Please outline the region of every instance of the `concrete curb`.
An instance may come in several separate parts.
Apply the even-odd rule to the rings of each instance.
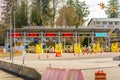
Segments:
[[[0,60],[0,68],[11,73],[13,73],[17,75],[21,75],[19,76],[26,78],[30,80],[41,80],[41,74],[37,72],[34,68],[32,68],[25,66],[12,63],[3,61]]]

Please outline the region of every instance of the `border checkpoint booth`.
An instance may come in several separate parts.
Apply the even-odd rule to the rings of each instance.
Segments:
[[[78,41],[77,42],[78,38],[82,38],[86,37],[91,39],[91,44],[94,44],[95,42],[95,38],[98,38],[98,36],[96,36],[96,33],[103,33],[107,35],[103,37],[105,38],[105,44],[109,46],[111,45],[111,38],[114,36],[110,36],[110,33],[117,27],[111,27],[113,28],[109,27],[82,27],[74,28],[76,27],[71,28],[73,27],[67,28],[61,28],[57,27],[59,28],[54,28],[40,27],[38,26],[33,28],[28,26],[24,28],[16,28],[15,31],[16,33],[13,34],[17,36],[18,37],[14,37],[18,40],[22,40],[23,42],[23,39],[28,39],[37,38],[41,40],[42,43],[43,38],[47,35],[43,35],[49,32],[55,33],[57,34],[53,37],[57,37],[57,38],[60,42],[62,44],[61,40],[63,39],[63,34],[71,32],[72,34],[73,32],[73,39],[74,37],[77,43]],[[11,43],[9,42],[10,34],[10,30],[9,28],[5,28],[4,30],[6,37],[5,36],[6,43]],[[81,34],[85,34],[84,33],[90,34],[87,36],[81,36]],[[32,34],[32,33],[36,33],[37,34]],[[18,32],[19,34],[19,35],[17,34]],[[76,34],[77,32],[77,36]],[[28,43],[27,41],[26,43]]]

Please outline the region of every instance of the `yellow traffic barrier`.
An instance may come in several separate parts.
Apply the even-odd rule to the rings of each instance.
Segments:
[[[74,45],[74,53],[76,54],[78,51],[78,47],[76,43]]]
[[[76,44],[75,42],[74,47],[74,53],[77,54],[81,53],[82,51],[81,44],[80,43]]]
[[[38,44],[36,44],[36,53],[43,53],[42,43]]]
[[[115,42],[111,44],[111,51],[114,52],[118,52],[119,51],[118,42]]]
[[[95,44],[93,44],[93,52],[96,53],[97,53],[97,45]]]
[[[102,51],[100,49],[100,43],[99,42],[95,45],[97,45],[97,52],[98,52]]]
[[[98,43],[93,44],[93,52],[96,53],[101,52],[101,49],[99,41]]]
[[[56,44],[55,47],[56,57],[61,57],[62,55],[61,56],[62,50],[62,44],[60,43],[58,44]]]
[[[81,44],[79,42],[78,47],[78,52],[81,53],[82,51]]]

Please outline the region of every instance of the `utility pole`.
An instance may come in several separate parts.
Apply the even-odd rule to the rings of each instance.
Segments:
[[[53,0],[53,27],[54,27],[55,15],[55,0]]]
[[[10,10],[10,59],[13,63],[13,57],[12,44],[12,5],[10,5],[12,4],[8,5]]]
[[[16,43],[15,38],[16,40],[15,35],[16,31],[15,33],[16,21],[16,11],[14,11],[14,46],[16,46]]]

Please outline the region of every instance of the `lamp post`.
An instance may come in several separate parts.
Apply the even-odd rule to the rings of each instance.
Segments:
[[[9,5],[8,6],[10,10],[10,59],[13,63],[13,57],[12,44],[12,5],[11,4]]]
[[[14,11],[14,46],[16,46],[16,43],[15,38],[16,40],[15,36],[16,30],[15,32],[16,22],[16,12],[18,11]]]

